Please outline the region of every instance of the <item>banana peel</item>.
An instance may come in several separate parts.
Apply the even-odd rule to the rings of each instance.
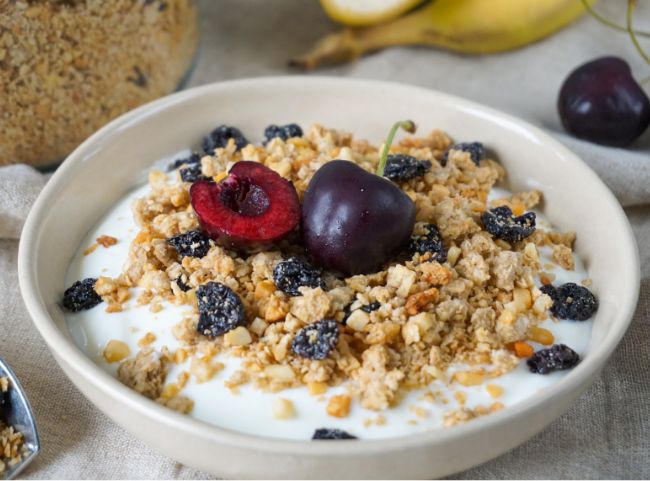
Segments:
[[[466,54],[488,54],[516,49],[546,37],[561,29],[585,13],[585,8],[580,0],[435,0],[410,13],[387,23],[365,28],[355,29],[349,28],[326,36],[309,52],[290,61],[291,65],[310,70],[325,65],[338,64],[352,61],[367,53],[391,46],[431,46]],[[587,0],[590,5],[597,0]]]

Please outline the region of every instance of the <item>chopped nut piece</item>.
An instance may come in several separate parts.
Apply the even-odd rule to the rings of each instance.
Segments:
[[[332,397],[329,401],[327,406],[326,411],[330,416],[341,418],[347,417],[349,415],[351,403],[351,398],[347,395],[338,395]]]
[[[416,277],[416,273],[404,266],[399,264],[388,269],[387,285],[395,288],[398,296],[403,297],[407,297]]]
[[[111,363],[119,362],[129,357],[131,353],[129,346],[125,342],[118,340],[110,340],[105,347],[102,353],[102,355],[106,361],[106,362]]]
[[[417,314],[428,304],[437,300],[439,293],[438,289],[434,288],[430,288],[422,292],[417,293],[412,295],[407,298],[406,305],[406,310],[408,314],[412,316]]]
[[[240,326],[230,331],[224,335],[224,340],[227,346],[242,346],[250,344],[252,342],[252,338],[247,328],[242,326]]]
[[[529,309],[532,305],[531,293],[528,289],[524,288],[515,288],[513,291],[513,301],[516,308],[516,312],[522,313]]]
[[[155,334],[151,332],[147,332],[138,342],[138,347],[143,347],[152,343],[155,342],[156,338]]]
[[[290,400],[282,398],[275,398],[272,403],[272,410],[274,418],[281,420],[284,420],[292,418],[296,416],[294,405]]]
[[[309,382],[307,386],[310,395],[315,396],[324,394],[327,390],[328,387],[326,383],[322,382]]]
[[[554,261],[564,269],[569,270],[574,270],[575,264],[571,248],[565,245],[560,244],[553,246],[552,256]]]
[[[366,325],[370,322],[370,318],[369,314],[365,312],[361,309],[356,309],[351,313],[346,322],[346,325],[353,329],[357,331],[362,331]]]
[[[453,246],[448,249],[447,259],[450,265],[454,266],[457,262],[462,251],[459,247]]]
[[[101,245],[105,248],[109,248],[109,247],[114,245],[117,244],[118,240],[114,237],[106,235],[102,235],[96,239],[97,244]]]
[[[463,372],[459,372],[455,373],[453,377],[455,381],[459,383],[464,386],[473,386],[481,384],[485,381],[485,373],[480,371],[467,371]]]
[[[253,320],[254,321],[250,324],[249,328],[252,332],[261,337],[264,333],[269,324],[261,318],[258,317]]]
[[[292,382],[295,378],[295,373],[291,367],[287,365],[267,365],[264,371],[267,375],[274,380],[280,382]]]
[[[526,358],[530,357],[534,354],[534,350],[532,346],[531,346],[525,342],[518,341],[513,344],[513,348],[515,353],[517,357],[522,358]]]
[[[498,398],[502,396],[504,391],[505,390],[501,387],[497,385],[493,384],[489,384],[486,386],[486,390],[490,396],[494,398]]]
[[[552,345],[555,341],[553,334],[547,329],[535,326],[531,326],[528,331],[528,340],[539,343],[545,345]]]

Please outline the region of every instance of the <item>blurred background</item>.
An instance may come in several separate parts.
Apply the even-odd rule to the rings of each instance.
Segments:
[[[437,89],[484,103],[523,117],[555,132],[563,132],[556,107],[560,86],[569,73],[582,64],[605,55],[617,56],[628,62],[637,81],[650,76],[650,68],[625,31],[617,31],[585,13],[584,4],[591,5],[605,21],[625,27],[627,0],[489,0],[371,0],[137,0],[94,1],[90,0],[6,0],[0,3],[0,108],[1,112],[0,165],[24,162],[41,167],[56,165],[79,143],[108,120],[140,104],[173,91],[178,86],[191,87],[215,81],[269,75],[335,75],[396,81]],[[637,1],[633,19],[636,30],[650,30],[650,2]],[[648,134],[631,149],[648,146]],[[641,45],[648,38],[640,34]]]

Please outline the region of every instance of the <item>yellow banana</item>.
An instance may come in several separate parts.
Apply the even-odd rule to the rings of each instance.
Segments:
[[[292,60],[291,64],[309,69],[325,64],[340,63],[353,60],[368,52],[395,45],[427,45],[468,54],[484,54],[515,49],[552,34],[583,14],[585,10],[581,0],[436,0],[392,22],[361,29],[348,29],[326,36],[307,54]],[[591,5],[596,0],[588,0]]]

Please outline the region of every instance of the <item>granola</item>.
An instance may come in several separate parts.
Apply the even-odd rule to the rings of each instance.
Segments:
[[[171,330],[180,347],[173,353],[153,350],[154,335],[148,332],[140,341],[140,352],[120,364],[117,375],[122,382],[148,397],[185,413],[192,408],[179,394],[184,385],[165,385],[169,365],[189,363],[188,374],[198,383],[210,382],[224,366],[215,359],[223,352],[241,359],[241,367],[224,382],[232,390],[249,383],[270,393],[303,386],[314,396],[322,396],[329,388],[346,384],[349,393],[330,397],[325,407],[330,416],[345,418],[356,403],[367,410],[382,411],[398,404],[408,390],[426,387],[436,380],[460,387],[483,385],[494,399],[504,391],[493,381],[516,368],[524,357],[532,356],[528,342],[553,343],[553,334],[537,325],[547,319],[554,300],[536,286],[536,280],[554,280],[541,261],[541,249],[549,249],[559,266],[572,269],[574,233],[540,228],[522,240],[500,240],[484,230],[481,217],[489,209],[506,206],[515,218],[536,207],[543,199],[540,191],[521,192],[491,202],[488,197],[493,187],[507,176],[503,166],[489,158],[474,162],[469,152],[450,149],[453,141],[442,131],[434,131],[425,137],[407,138],[390,149],[392,155],[412,156],[432,164],[426,173],[398,184],[417,206],[414,236],[426,236],[434,225],[447,252],[440,263],[427,251],[416,251],[411,258],[400,257],[375,273],[342,277],[326,271],[311,285],[280,289],[273,273],[281,262],[303,255],[302,247],[292,235],[276,243],[272,249],[241,252],[209,241],[201,255],[180,255],[168,240],[201,228],[190,203],[189,184],[177,173],[150,172],[148,195],[135,201],[132,208],[139,230],[134,236],[122,274],[118,278],[99,277],[94,288],[107,304],[106,312],[120,312],[132,301],[157,313],[168,303],[189,308]],[[248,144],[241,149],[233,140],[200,159],[201,175],[219,182],[239,160],[259,162],[291,181],[301,199],[314,172],[334,158],[348,160],[371,172],[377,167],[381,147],[354,138],[352,134],[315,125],[303,137],[270,139],[265,145]],[[222,284],[240,298],[247,322],[215,337],[198,330],[197,289],[209,282]],[[316,356],[298,355],[292,344],[297,337],[317,335],[316,324],[328,319],[338,323],[337,340]],[[501,403],[470,409],[464,406],[464,394],[458,390],[455,396],[461,408],[446,415],[445,424],[450,425],[498,410]],[[283,420],[296,415],[288,400],[280,398],[273,408],[275,417]],[[446,405],[441,396],[431,394],[431,400]],[[413,411],[419,418],[425,411]],[[461,364],[464,369],[448,370]]]

